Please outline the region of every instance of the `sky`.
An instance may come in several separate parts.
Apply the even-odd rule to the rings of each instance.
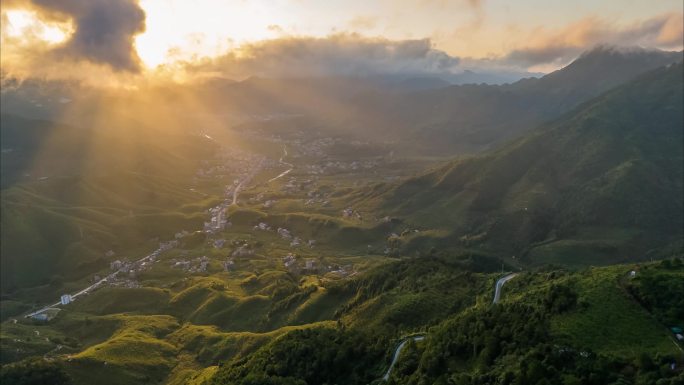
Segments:
[[[572,1],[508,0],[192,0],[2,0],[2,51],[0,55],[3,72],[20,76],[117,78],[168,77],[177,79],[190,78],[198,74],[239,78],[250,76],[288,76],[380,73],[458,73],[466,69],[484,71],[551,71],[565,65],[584,51],[600,44],[676,50],[682,50],[683,10],[682,0],[578,0]]]

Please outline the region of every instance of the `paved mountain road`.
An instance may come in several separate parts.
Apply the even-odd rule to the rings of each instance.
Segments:
[[[398,359],[401,352],[409,340],[420,341],[424,340],[425,336],[423,335],[417,335],[419,336],[408,337],[402,340],[395,350],[392,361],[386,373],[382,378],[383,381],[387,381]],[[510,273],[501,278],[496,281],[495,288],[495,292],[493,301],[493,305],[499,303],[501,296],[501,290],[504,284],[518,275],[518,273]]]
[[[493,302],[495,304],[499,303],[501,294],[501,290],[504,284],[517,276],[517,273],[511,273],[497,280],[495,287],[495,292]]]
[[[420,341],[424,340],[425,337],[422,335],[418,335],[420,336],[415,336],[406,338],[399,344],[395,350],[392,361],[386,373],[382,378],[383,382],[388,380],[392,370],[396,363],[401,352],[409,340]]]

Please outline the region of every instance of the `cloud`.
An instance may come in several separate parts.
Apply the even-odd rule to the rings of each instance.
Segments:
[[[356,16],[349,21],[348,24],[351,29],[356,31],[361,30],[370,30],[376,27],[378,23],[378,17],[374,16],[364,16],[358,15],[360,16]]]
[[[145,13],[135,0],[27,0],[23,1],[11,0],[6,6],[20,8],[29,9],[38,13],[41,19],[60,22],[71,21],[73,29],[71,36],[62,44],[51,49],[48,53],[58,58],[65,58],[76,61],[83,60],[96,64],[104,64],[116,71],[138,72],[142,66],[134,45],[134,36],[145,31]]]
[[[549,31],[541,29],[534,32],[535,37],[529,45],[514,49],[500,59],[501,62],[518,67],[527,68],[540,65],[553,65],[557,66],[566,64],[575,58],[582,52],[597,45],[656,47],[666,49],[682,49],[683,17],[681,13],[673,12],[646,19],[621,28],[612,25],[604,20],[596,18],[586,18],[555,31]]]
[[[434,74],[458,71],[459,58],[449,55],[442,51],[433,48],[430,39],[408,40],[390,40],[383,38],[369,38],[351,33],[341,33],[322,38],[304,37],[287,37],[246,44],[220,57],[204,60],[197,63],[186,63],[186,71],[191,72],[205,72],[235,78],[242,78],[253,75],[269,77],[292,77],[349,75],[358,76],[378,74]]]

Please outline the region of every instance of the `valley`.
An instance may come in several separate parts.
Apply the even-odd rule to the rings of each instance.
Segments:
[[[186,88],[135,96],[144,101],[162,95],[167,101],[156,123],[144,114],[147,104],[127,104],[119,91],[103,95],[109,116],[96,121],[89,116],[90,104],[75,105],[61,117],[43,109],[41,119],[23,117],[42,98],[58,100],[48,86],[17,88],[3,109],[2,278],[0,353],[4,380],[39,372],[77,384],[313,385],[318,384],[680,384],[683,378],[684,266],[682,247],[683,208],[682,65],[671,52],[622,54],[602,48],[584,54],[569,66],[543,77],[502,85],[458,85],[400,92],[365,82],[319,79],[281,89],[277,80],[250,79],[193,91],[197,100],[178,102]],[[606,72],[617,61],[625,68],[589,90],[597,64]],[[255,101],[235,97],[245,90],[282,101],[267,109]],[[240,100],[241,115],[225,119],[220,100]],[[345,99],[345,113],[330,107]],[[196,107],[192,114],[174,103]],[[344,98],[358,86],[353,102]],[[366,135],[362,127],[378,127]]]

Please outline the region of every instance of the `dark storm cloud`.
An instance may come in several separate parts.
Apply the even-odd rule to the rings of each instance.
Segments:
[[[135,0],[31,0],[29,4],[45,18],[58,20],[71,19],[73,24],[74,32],[64,44],[54,50],[54,54],[65,55],[75,59],[84,59],[90,62],[109,65],[112,69],[117,70],[136,72],[140,69],[140,61],[134,46],[134,37],[145,30],[145,13]]]

